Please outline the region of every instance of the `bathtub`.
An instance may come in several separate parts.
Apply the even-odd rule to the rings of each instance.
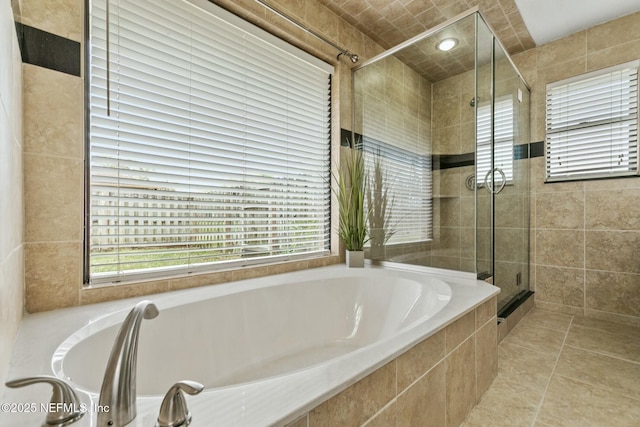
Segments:
[[[192,426],[260,426],[285,425],[344,389],[497,294],[499,289],[461,273],[437,274],[386,268],[349,269],[341,265],[150,296],[161,312],[156,319],[142,321],[138,351],[138,416],[130,426],[148,426],[154,424],[162,398],[172,384],[185,378],[205,384],[205,392],[187,399],[193,418]],[[20,331],[9,378],[51,372],[74,386],[88,406],[96,404],[106,361],[120,324],[134,304],[143,298],[138,298],[27,316]],[[37,394],[34,389],[4,390],[4,401],[48,401],[47,392]],[[18,417],[24,417],[24,425],[41,423],[42,414],[0,414],[0,425],[22,425]],[[88,414],[77,425],[95,425],[95,414]]]

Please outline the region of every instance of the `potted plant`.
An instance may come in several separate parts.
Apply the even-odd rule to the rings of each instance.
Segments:
[[[359,150],[347,149],[342,150],[342,154],[349,154],[341,156],[341,163],[338,173],[336,194],[338,203],[339,215],[338,235],[344,242],[346,249],[346,262],[349,267],[364,267],[364,246],[368,239],[368,213],[365,209],[366,176],[363,152]]]
[[[378,153],[373,158],[373,172],[367,176],[367,190],[366,194],[369,211],[368,217],[369,225],[369,231],[371,251],[370,255],[371,259],[383,259],[385,255],[385,247],[387,242],[395,233],[395,228],[391,223],[391,213],[393,209],[394,201],[394,197],[389,194],[389,185],[387,172],[383,164],[382,156]]]

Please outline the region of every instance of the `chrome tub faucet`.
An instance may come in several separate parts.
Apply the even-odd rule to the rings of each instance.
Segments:
[[[145,300],[136,304],[124,321],[121,326],[109,357],[100,392],[99,405],[107,410],[97,413],[97,427],[122,427],[130,423],[136,416],[136,400],[137,396],[136,389],[137,353],[139,330],[143,319],[154,319],[159,312],[156,306],[151,301]]]

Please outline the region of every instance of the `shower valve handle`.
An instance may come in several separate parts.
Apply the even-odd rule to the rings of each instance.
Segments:
[[[161,405],[160,412],[155,427],[177,427],[190,425],[191,419],[191,415],[187,407],[186,401],[184,396],[184,392],[193,395],[200,393],[204,389],[204,385],[193,381],[183,380],[173,385],[166,394]]]
[[[80,401],[72,387],[62,380],[56,377],[47,375],[36,376],[18,379],[6,382],[5,385],[11,388],[16,388],[30,385],[38,383],[49,383],[53,388],[53,392],[50,401],[50,412],[48,412],[45,422],[42,426],[66,426],[80,419],[85,414],[81,409]]]

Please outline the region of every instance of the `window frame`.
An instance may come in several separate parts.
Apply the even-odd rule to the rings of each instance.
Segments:
[[[334,208],[329,201],[326,221],[328,221],[328,241],[322,253],[315,253],[294,254],[270,256],[262,258],[242,258],[238,260],[208,263],[201,266],[193,266],[185,265],[175,268],[155,268],[139,273],[123,274],[119,270],[103,278],[96,278],[90,271],[91,239],[91,119],[91,30],[91,0],[85,0],[85,63],[84,68],[85,74],[84,89],[85,111],[84,134],[85,140],[85,164],[84,171],[85,185],[84,212],[83,273],[83,281],[85,285],[95,285],[119,283],[133,283],[143,281],[186,276],[192,273],[212,272],[254,265],[263,265],[286,261],[293,261],[331,255],[335,234],[331,225],[331,212]],[[334,67],[304,51],[271,34],[251,23],[205,0],[187,0],[194,6],[225,20],[232,25],[242,29],[257,37],[274,45],[286,52],[296,56],[301,54],[329,69],[329,91],[326,99],[331,100],[332,85],[332,77],[335,72]],[[331,172],[335,129],[336,125],[329,114],[328,119],[329,128],[327,146],[327,177]],[[332,196],[329,188],[328,195]],[[331,185],[327,178],[327,185]]]
[[[640,92],[638,84],[640,77],[640,59],[605,68],[547,84],[545,96],[545,138],[544,143],[545,173],[544,183],[580,181],[586,180],[619,178],[640,176],[640,138],[638,138],[638,129],[640,125]],[[611,117],[595,122],[588,122],[567,126],[550,133],[550,114],[551,90],[577,83],[583,83],[589,80],[607,76],[626,69],[635,69],[635,90],[632,85],[629,94],[634,95],[636,102],[635,107],[636,111],[635,118],[631,113],[628,119],[618,119]],[[594,166],[591,172],[575,172],[567,171],[563,173],[552,171],[551,152],[555,151],[551,145],[550,136],[560,134],[564,132],[578,131],[591,128],[611,126],[628,120],[636,121],[630,125],[628,149],[622,150],[629,158],[629,170],[623,171],[597,171]],[[611,155],[607,157],[611,163],[615,156]],[[635,143],[633,139],[633,129],[635,125]],[[606,96],[613,98],[610,93]],[[635,157],[632,155],[635,148]],[[574,141],[579,140],[575,136]],[[584,159],[578,157],[578,161]],[[635,160],[634,165],[631,160]]]

